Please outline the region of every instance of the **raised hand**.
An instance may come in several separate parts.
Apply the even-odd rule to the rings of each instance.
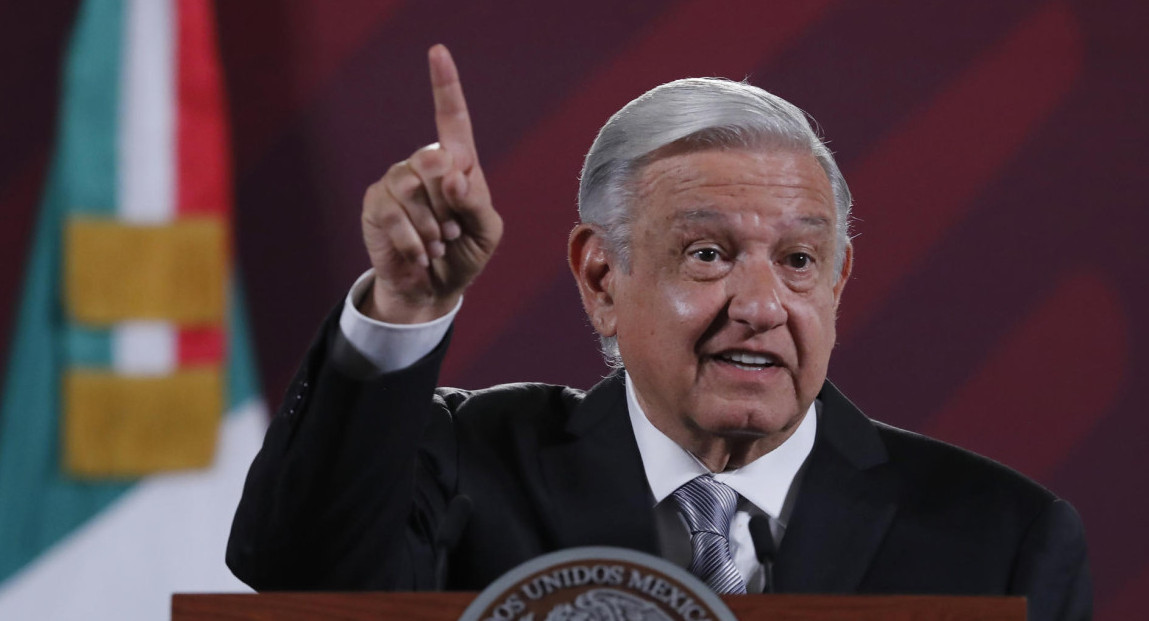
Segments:
[[[503,222],[492,206],[489,190],[478,160],[469,115],[456,67],[447,48],[436,44],[428,53],[438,142],[419,149],[406,160],[393,165],[382,178],[367,189],[363,202],[362,223],[364,240],[375,274],[373,291],[361,304],[361,310],[370,317],[393,323],[414,323],[432,320],[451,311],[466,288],[487,263],[502,236]]]

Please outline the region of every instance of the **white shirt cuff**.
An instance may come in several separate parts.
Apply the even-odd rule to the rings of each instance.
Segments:
[[[357,304],[371,287],[375,271],[369,270],[358,278],[347,295],[340,319],[340,327],[343,337],[354,350],[374,366],[377,373],[387,373],[408,367],[432,351],[443,339],[462,304],[462,300],[447,314],[430,322],[411,324],[393,324],[372,319],[358,311]]]

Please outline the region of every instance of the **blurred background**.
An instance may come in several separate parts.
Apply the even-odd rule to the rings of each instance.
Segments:
[[[597,129],[614,110],[652,86],[679,77],[709,75],[746,79],[797,104],[818,120],[855,194],[855,269],[843,299],[830,378],[872,418],[954,442],[1017,468],[1073,503],[1085,519],[1094,574],[1097,618],[1110,621],[1138,616],[1137,596],[1149,589],[1149,499],[1145,498],[1149,425],[1142,383],[1149,373],[1149,295],[1143,283],[1149,267],[1144,181],[1149,154],[1148,4],[1135,0],[918,2],[585,0],[553,6],[537,2],[251,0],[218,3],[215,12],[232,145],[236,258],[263,395],[274,407],[318,325],[368,265],[358,229],[362,191],[392,164],[435,138],[425,58],[431,43],[446,42],[460,67],[483,164],[507,232],[495,258],[467,295],[441,383],[467,387],[526,380],[589,386],[606,373],[565,263],[565,238],[576,217],[577,172]],[[30,242],[56,134],[60,72],[77,2],[8,2],[0,14],[0,350],[8,366]]]

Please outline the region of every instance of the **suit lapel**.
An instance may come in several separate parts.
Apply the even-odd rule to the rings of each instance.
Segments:
[[[805,468],[796,505],[780,547],[775,568],[775,584],[779,592],[849,592],[857,589],[895,514],[899,489],[886,464],[888,459],[884,446],[873,424],[827,380],[820,397],[822,408],[818,423],[818,436]]]
[[[561,548],[591,545],[608,545],[630,548],[658,555],[659,547],[653,515],[653,501],[628,416],[622,373],[616,372],[592,389],[573,413],[565,429],[565,436],[540,450],[540,466],[551,502],[547,507],[557,545]]]
[[[849,592],[857,589],[895,514],[900,487],[886,465],[888,459],[884,446],[873,424],[827,380],[820,397],[822,408],[815,445],[805,467],[798,499],[775,563],[774,578],[778,592]],[[557,548],[593,545],[620,546],[659,555],[660,551],[652,507],[653,502],[627,413],[622,374],[617,372],[592,389],[573,413],[562,437],[540,449],[540,467],[550,501],[546,510]]]

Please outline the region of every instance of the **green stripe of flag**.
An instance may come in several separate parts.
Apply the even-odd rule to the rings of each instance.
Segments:
[[[72,324],[63,329],[61,339],[63,346],[63,360],[70,366],[75,367],[108,369],[112,367],[112,331],[107,329],[89,329]]]
[[[256,368],[256,362],[246,318],[246,306],[243,295],[243,289],[237,271],[233,270],[227,314],[227,360],[226,401],[228,410],[234,412],[242,404],[257,397],[260,393]]]
[[[123,23],[123,3],[119,0],[88,0],[81,6],[66,62],[57,159],[61,172],[60,178],[62,207],[67,211],[111,216],[115,214],[117,191],[117,142]]]
[[[61,217],[72,206],[110,212],[115,206],[115,145],[122,11],[118,1],[98,0],[85,2],[79,11],[64,75],[64,100],[58,144],[41,207],[14,331],[0,409],[0,582],[117,498],[130,486],[125,483],[81,483],[67,479],[60,470],[59,424],[59,376],[64,352],[56,334],[63,320],[59,302]]]
[[[67,327],[61,303],[61,231],[64,216],[77,211],[114,216],[117,196],[117,130],[123,11],[121,0],[85,0],[79,12],[65,67],[58,139],[32,243],[0,403],[0,585],[35,558],[100,512],[133,486],[131,482],[81,482],[67,478],[62,471],[59,439],[60,373],[69,360],[103,366],[111,362],[111,332]],[[233,277],[228,314],[227,404],[230,411],[259,394],[241,287]]]

